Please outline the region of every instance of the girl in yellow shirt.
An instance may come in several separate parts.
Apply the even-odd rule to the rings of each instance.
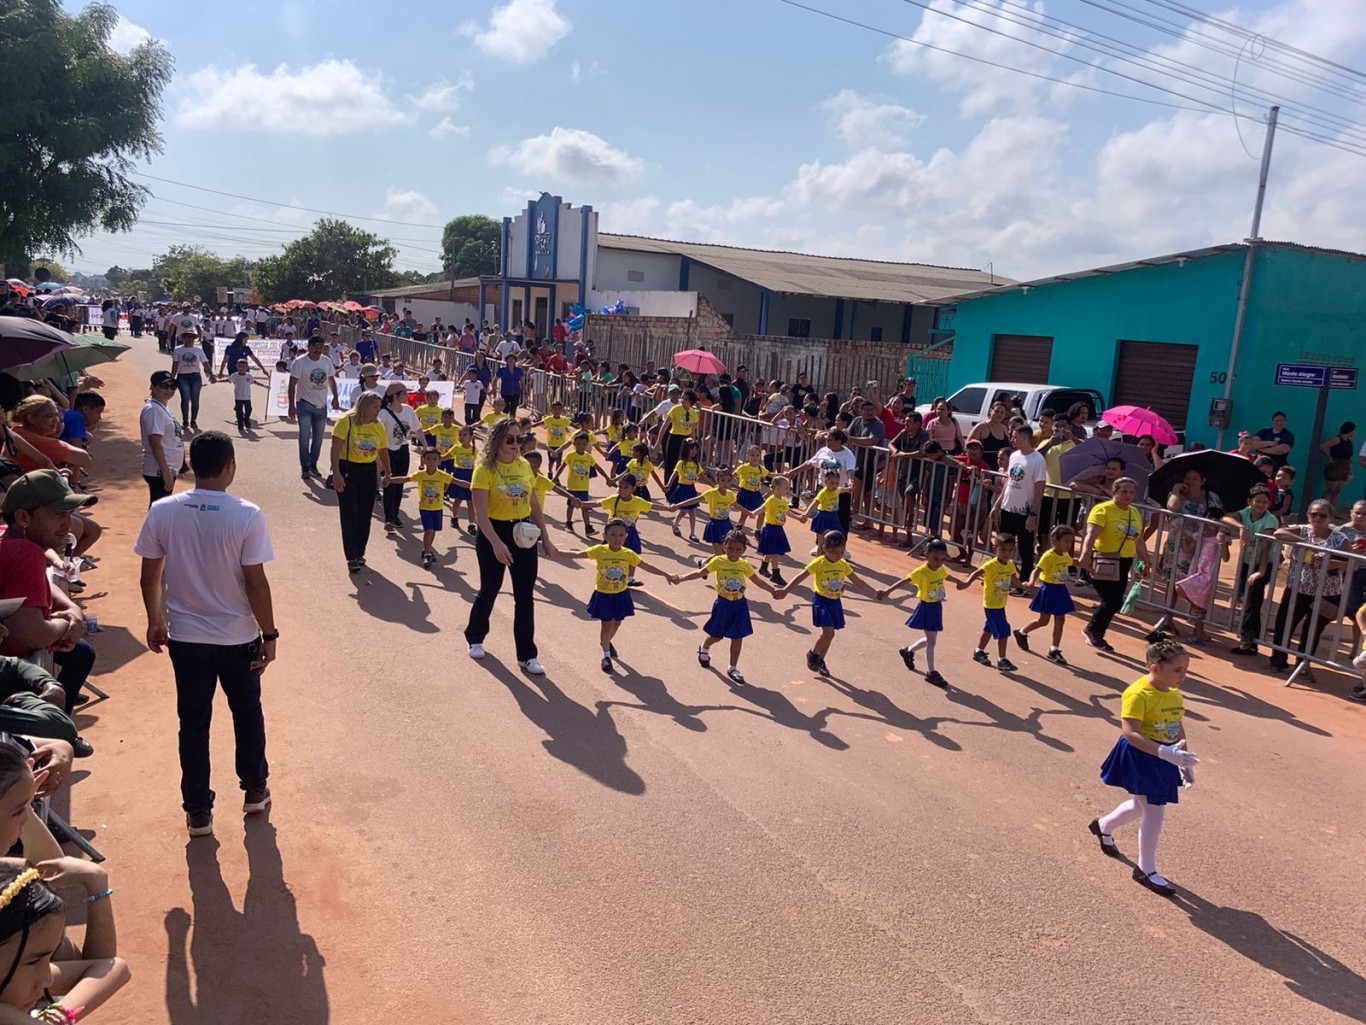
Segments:
[[[923,648],[925,652],[927,671],[924,676],[925,681],[939,687],[948,688],[948,682],[935,668],[935,651],[938,633],[943,631],[942,605],[946,596],[945,582],[961,583],[949,575],[945,565],[948,555],[947,545],[937,538],[927,543],[924,564],[911,571],[907,576],[890,587],[878,591],[875,596],[878,601],[884,601],[892,592],[905,587],[913,587],[920,602],[906,622],[906,626],[923,631],[921,637],[899,651],[907,668],[913,672],[917,671],[915,654]]]
[[[1051,547],[1041,555],[1030,578],[1030,587],[1038,586],[1029,607],[1038,614],[1038,619],[1013,632],[1017,642],[1025,651],[1029,651],[1028,635],[1052,622],[1052,644],[1046,656],[1049,661],[1065,666],[1069,665],[1059,650],[1067,615],[1076,609],[1067,587],[1067,572],[1073,563],[1072,553],[1075,539],[1075,530],[1067,524],[1056,524],[1050,532]]]
[[[962,590],[980,578],[983,582],[983,606],[985,622],[972,658],[977,663],[990,666],[990,659],[985,650],[988,640],[996,639],[998,647],[997,668],[1003,672],[1015,672],[1017,667],[1007,658],[1007,645],[1012,632],[1005,614],[1010,589],[1019,583],[1015,562],[1016,540],[1012,534],[996,534],[994,557],[985,562],[957,585]]]
[[[757,512],[757,518],[761,525],[758,532],[757,553],[763,557],[759,569],[760,576],[768,576],[779,588],[786,584],[779,568],[782,556],[790,552],[791,547],[785,531],[785,524],[791,504],[789,499],[790,481],[785,476],[776,476],[771,479],[770,486],[771,493],[763,502]]]
[[[849,587],[876,598],[876,591],[856,575],[844,556],[846,539],[840,531],[830,531],[820,539],[821,553],[796,575],[790,584],[781,587],[775,594],[776,599],[784,598],[809,575],[812,579],[812,624],[822,632],[807,654],[808,670],[824,676],[831,675],[825,660],[837,631],[846,627],[841,595]]]
[[[1115,828],[1138,819],[1139,854],[1132,878],[1147,888],[1164,896],[1172,896],[1176,890],[1156,869],[1156,851],[1168,803],[1178,803],[1180,786],[1193,784],[1198,757],[1186,749],[1183,700],[1179,688],[1184,681],[1190,658],[1180,643],[1163,636],[1149,645],[1145,654],[1149,672],[1124,690],[1121,700],[1121,734],[1101,768],[1100,777],[1106,784],[1124,789],[1132,796],[1102,818],[1091,820],[1088,829],[1097,837],[1104,855],[1121,857],[1112,835]]]
[[[750,582],[776,596],[776,589],[765,580],[756,576],[753,568],[743,557],[747,544],[745,533],[740,529],[732,529],[723,541],[721,554],[714,555],[696,570],[677,578],[677,583],[715,574],[716,597],[709,617],[702,629],[707,638],[697,652],[699,665],[710,666],[710,648],[722,639],[730,639],[730,663],[726,675],[733,683],[744,684],[745,680],[738,668],[744,638],[754,633],[745,591]]]
[[[669,504],[676,506],[698,496],[696,482],[705,475],[700,460],[700,444],[693,439],[683,443],[680,455],[666,483],[666,497]],[[688,517],[690,528],[689,539],[695,543],[698,539],[695,532],[696,520],[695,506],[677,511],[672,528],[675,537],[682,537],[680,525],[684,515]]]
[[[769,472],[762,462],[763,455],[761,447],[757,445],[749,445],[746,450],[746,460],[736,467],[735,475],[739,485],[739,504],[742,510],[739,526],[743,527],[750,514],[756,512],[763,502],[762,485]]]
[[[678,583],[678,577],[643,563],[639,554],[625,546],[629,526],[623,519],[613,518],[606,525],[603,532],[604,542],[583,550],[565,553],[571,558],[582,558],[594,561],[596,565],[595,587],[586,608],[590,617],[600,621],[601,670],[610,674],[613,670],[612,660],[618,657],[613,641],[624,619],[634,615],[633,597],[627,588],[636,568],[664,577],[672,584]]]
[[[714,555],[721,554],[726,540],[735,526],[729,515],[738,498],[737,493],[731,489],[734,474],[727,468],[720,468],[715,471],[716,486],[678,504],[665,504],[663,508],[671,510],[689,510],[701,503],[707,504],[709,518],[702,538],[703,542],[712,545]]]
[[[827,532],[840,530],[840,523],[838,511],[841,491],[839,470],[826,470],[823,479],[823,485],[813,496],[811,501],[798,517],[804,521],[810,518],[812,531],[816,536],[817,542]],[[813,548],[811,555],[817,554],[818,549]]]

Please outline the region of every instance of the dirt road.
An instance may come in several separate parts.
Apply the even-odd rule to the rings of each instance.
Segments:
[[[582,562],[544,566],[536,616],[546,677],[523,677],[512,658],[510,595],[499,604],[485,662],[469,661],[461,634],[478,575],[469,541],[441,536],[452,552],[432,574],[418,568],[416,538],[374,536],[364,582],[347,577],[332,495],[298,479],[294,426],[273,421],[239,444],[236,491],[266,509],[278,558],[269,566],[282,642],[264,682],[274,809],[243,827],[225,703],[215,724],[216,839],[187,841],[178,795],[173,688],[167,659],[146,652],[132,543],[146,500],[137,469],[137,416],[149,372],[163,364],[149,338],[104,375],[111,405],[96,443],[105,537],[88,605],[102,620],[96,681],[112,694],[81,717],[98,751],[72,793],[73,816],[109,857],[131,987],[97,1020],[142,1025],[427,1021],[500,1025],[1008,1023],[1366,1022],[1366,902],[1361,885],[1366,709],[1345,702],[1346,679],[1322,680],[1315,691],[1239,670],[1209,648],[1195,652],[1187,698],[1191,747],[1203,756],[1198,784],[1169,815],[1158,864],[1182,889],[1171,902],[1147,893],[1098,851],[1085,823],[1118,801],[1096,772],[1116,733],[1120,690],[1139,674],[1140,623],[1116,627],[1117,657],[1094,653],[1069,629],[1070,671],[1020,652],[1013,678],[969,661],[981,614],[976,593],[951,597],[940,663],[953,689],[931,688],[901,666],[905,610],[854,598],[824,681],[804,670],[811,622],[804,602],[754,597],[757,633],[745,647],[743,688],[698,665],[694,653],[711,594],[700,582],[672,587],[651,576],[617,642],[627,668],[611,678],[599,671],[595,628],[582,611],[592,576]],[[646,557],[667,568],[685,565],[665,522],[645,521]],[[856,543],[861,572],[889,584],[912,560]],[[208,386],[201,426],[231,430],[231,390]]]

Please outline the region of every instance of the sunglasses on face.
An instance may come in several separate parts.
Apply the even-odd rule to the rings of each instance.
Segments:
[[[515,435],[504,435],[503,444],[519,444],[520,440],[519,436]]]
[[[1325,519],[1329,518],[1329,514],[1325,512],[1311,512],[1308,514],[1310,519]]]

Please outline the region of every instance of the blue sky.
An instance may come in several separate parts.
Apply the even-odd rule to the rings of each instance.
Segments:
[[[1348,66],[1366,66],[1366,23],[1357,0],[1251,0],[1220,8],[1195,0],[806,0],[804,4],[892,33],[880,34],[772,0],[517,0],[473,3],[244,2],[226,8],[152,0],[123,0],[115,44],[125,49],[149,35],[164,41],[176,58],[176,76],[165,96],[164,153],[144,168],[155,196],[134,232],[89,238],[71,265],[90,273],[117,264],[143,266],[173,242],[200,244],[223,254],[265,255],[310,226],[318,210],[340,213],[395,242],[403,269],[436,270],[441,223],[464,212],[504,216],[544,189],[599,209],[601,231],[977,267],[1028,277],[1240,239],[1246,234],[1256,174],[1264,104],[1250,89],[1286,97],[1289,124],[1343,141],[1366,116],[1366,77],[1334,75],[1256,40],[1239,51],[1238,37],[1180,12],[1189,6]],[[1278,138],[1263,236],[1350,249],[1366,249],[1365,157],[1285,133]],[[1211,84],[1202,90],[1086,49],[1075,27],[1128,43]],[[898,36],[1034,72],[1034,79],[892,38]],[[1207,108],[1231,104],[1226,78],[1237,72],[1241,120]],[[1108,73],[1106,67],[1186,93],[1182,99]],[[1117,96],[1057,84],[1046,77],[1125,94]],[[1197,108],[1178,110],[1126,96]],[[1176,34],[1153,31],[1161,18]]]

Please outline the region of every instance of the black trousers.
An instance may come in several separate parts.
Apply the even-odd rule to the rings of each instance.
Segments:
[[[258,642],[240,645],[217,645],[170,640],[168,646],[176,682],[182,802],[186,813],[212,809],[215,795],[210,786],[210,728],[216,687],[221,683],[233,718],[237,775],[243,791],[266,784],[268,773],[264,720],[260,699],[260,674],[249,667],[258,647]]]
[[[676,464],[681,457],[684,444],[692,438],[687,436],[674,434],[671,430],[664,434],[663,455],[661,466],[662,474],[665,481],[669,479]]]
[[[65,712],[70,715],[74,707],[75,698],[79,695],[93,668],[96,658],[95,648],[83,638],[69,651],[53,653],[53,660],[56,671],[56,679],[65,691]]]
[[[1264,605],[1269,578],[1265,573],[1255,582],[1248,584],[1247,579],[1251,574],[1247,565],[1240,562],[1237,570],[1235,584],[1235,593],[1241,597],[1246,589],[1243,613],[1240,624],[1239,633],[1240,641],[1249,644],[1256,643],[1261,627],[1261,615]]]
[[[517,661],[524,661],[536,657],[534,610],[534,587],[538,570],[538,548],[520,548],[512,540],[514,521],[492,521],[495,532],[512,554],[512,566],[506,568],[495,556],[492,545],[481,531],[476,542],[476,552],[480,574],[480,589],[471,609],[465,637],[469,644],[483,643],[489,631],[491,613],[503,584],[505,573],[510,567],[514,600],[514,619],[513,628]]]
[[[250,427],[250,420],[252,413],[252,404],[251,400],[234,400],[234,407],[237,426],[244,429]]]
[[[400,506],[403,493],[403,484],[390,484],[383,489],[383,518],[385,523],[398,523]],[[406,444],[397,449],[389,449],[390,472],[392,476],[407,476],[410,464],[410,450]]]
[[[348,562],[364,557],[368,543],[373,508],[378,485],[377,462],[364,463],[342,460],[339,464],[341,476],[345,484],[344,490],[337,495],[344,555]]]
[[[167,489],[163,477],[159,475],[144,475],[143,479],[147,484],[149,488],[149,505],[154,502],[171,494],[171,491]]]
[[[1119,580],[1110,581],[1100,580],[1092,576],[1092,582],[1100,602],[1093,612],[1088,623],[1088,627],[1094,636],[1103,639],[1114,617],[1120,610],[1128,587],[1130,572],[1135,559],[1121,558]]]
[[[1017,543],[1016,549],[1020,565],[1019,574],[1021,580],[1027,582],[1033,570],[1036,556],[1034,532],[1026,529],[1027,515],[1019,512],[1013,512],[1002,509],[1000,513],[1000,532],[1013,535]]]
[[[1298,628],[1300,633],[1297,649],[1302,653],[1316,651],[1324,629],[1334,620],[1320,615],[1310,622],[1314,599],[1314,593],[1304,594],[1286,588],[1282,593],[1274,624],[1274,631],[1269,639],[1270,643],[1288,645]],[[1282,668],[1288,666],[1288,655],[1274,650],[1270,656],[1270,665]],[[1324,595],[1320,605],[1320,611],[1331,611],[1335,620],[1338,605],[1331,600],[1333,596]],[[1290,626],[1287,632],[1287,618]]]
[[[478,423],[482,415],[482,403],[476,404],[465,403],[464,407],[465,423],[468,426],[472,426]]]

